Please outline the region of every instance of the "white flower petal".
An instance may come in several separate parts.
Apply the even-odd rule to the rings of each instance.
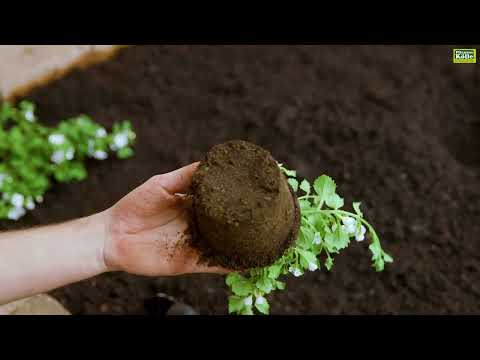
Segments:
[[[29,111],[26,111],[24,115],[26,120],[30,122],[34,122],[35,121],[35,117],[32,110],[27,110]]]
[[[63,144],[65,140],[65,136],[62,134],[51,134],[48,139],[49,142],[54,145],[59,145]]]
[[[42,203],[43,201],[43,196],[40,195],[35,198],[35,199],[38,203]]]
[[[318,245],[321,243],[321,238],[319,233],[316,233],[313,240],[313,244]]]
[[[365,236],[363,235],[358,235],[355,237],[356,241],[360,242],[364,240],[365,238]]]
[[[104,151],[100,150],[98,150],[94,152],[93,156],[95,159],[102,160],[106,160],[104,159],[108,158],[108,154]]]
[[[100,128],[98,129],[97,129],[96,133],[96,137],[101,138],[105,137],[107,134],[106,130],[104,128]]]
[[[66,159],[68,160],[72,160],[74,157],[75,150],[73,148],[69,148],[66,153],[65,156]]]
[[[113,143],[117,149],[120,149],[128,145],[128,134],[122,133],[118,133],[120,134],[115,135],[113,142]]]
[[[35,203],[34,203],[32,198],[28,198],[25,206],[28,210],[32,210],[35,209]]]
[[[344,225],[349,226],[354,225],[356,224],[356,220],[354,218],[346,216],[347,217],[342,217],[342,221]]]
[[[316,271],[318,268],[317,264],[313,262],[310,262],[308,265],[309,270],[312,271]]]
[[[366,233],[366,229],[365,226],[361,225],[360,234],[363,235]]]
[[[266,301],[266,299],[262,296],[257,296],[256,299],[255,304],[257,305],[261,305],[265,303]]]
[[[357,224],[353,224],[348,226],[348,231],[350,234],[354,234],[355,233],[357,228],[356,225]]]
[[[14,193],[11,198],[11,203],[13,206],[18,208],[23,206],[24,202],[24,197],[23,195],[18,193]]]
[[[244,304],[247,306],[251,306],[253,302],[252,296],[250,296],[244,299]]]
[[[58,164],[62,163],[65,159],[65,156],[64,151],[60,150],[57,150],[56,152],[55,150],[51,156],[51,161],[57,164]]]
[[[10,209],[7,215],[7,217],[11,220],[17,220],[25,215],[26,211],[21,207],[15,207],[11,209]]]
[[[297,268],[294,268],[292,273],[295,277],[299,277],[300,276],[303,274],[301,270]]]

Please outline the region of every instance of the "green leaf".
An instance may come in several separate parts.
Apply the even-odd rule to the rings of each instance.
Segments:
[[[231,286],[236,282],[240,281],[244,279],[239,273],[233,272],[234,273],[229,273],[226,277],[226,284],[229,286]]]
[[[381,255],[381,248],[376,244],[378,243],[373,243],[369,245],[369,249],[373,255],[372,258],[373,259],[379,258]]]
[[[328,198],[335,193],[336,186],[334,181],[328,176],[327,175],[323,175],[321,176],[315,180],[314,185],[314,189],[318,196],[317,200],[320,206],[325,202],[327,198]]]
[[[383,258],[386,263],[391,263],[393,262],[393,258],[388,254],[384,252],[383,253]]]
[[[134,152],[133,151],[130,147],[126,147],[121,149],[117,152],[117,154],[118,158],[123,159],[129,158],[129,157],[133,156]]]
[[[276,288],[280,290],[284,290],[285,288],[285,283],[281,281],[276,281]]]
[[[266,294],[268,294],[273,290],[273,286],[271,280],[268,278],[262,278],[256,282],[256,287]]]
[[[333,265],[333,259],[331,257],[327,257],[326,261],[325,262],[325,266],[328,271],[330,271],[332,269]]]
[[[307,263],[307,268],[309,263],[316,263],[317,260],[315,255],[312,253],[311,252],[300,249],[297,249],[298,254],[299,253],[302,258],[304,258]]]
[[[353,207],[355,211],[358,216],[363,217],[363,213],[361,212],[360,207],[361,203],[359,202],[354,202],[353,205]]]
[[[237,295],[242,296],[246,296],[252,293],[253,291],[253,286],[248,280],[244,279],[233,283],[231,287],[233,292]]]
[[[245,306],[243,300],[243,298],[238,296],[232,295],[233,296],[229,296],[228,311],[229,313],[240,312],[243,308]]]
[[[7,120],[12,118],[14,114],[14,109],[10,104],[5,102],[5,103],[2,104],[0,108],[0,125],[4,122],[8,121]]]
[[[384,270],[384,262],[383,258],[377,258],[374,262],[373,267],[377,270],[375,271],[380,272]]]
[[[297,192],[298,190],[298,182],[297,180],[293,178],[290,178],[289,177],[288,182],[291,186],[293,188],[294,192]]]
[[[271,279],[275,279],[279,277],[281,272],[282,266],[283,265],[277,264],[273,264],[275,265],[271,265],[268,269],[268,277]]]
[[[313,240],[314,234],[312,230],[311,231],[309,227],[305,226],[304,226],[300,228],[299,238],[298,236],[297,244],[298,246],[306,249],[310,248]]]
[[[350,240],[348,235],[340,227],[336,227],[336,229],[329,233],[326,233],[324,239],[324,243],[328,251],[333,253],[337,253],[341,250],[348,246]]]
[[[309,201],[305,199],[301,199],[300,201],[299,199],[300,210],[307,210],[311,208],[311,205],[310,201]]]
[[[325,200],[327,206],[333,209],[338,209],[343,207],[344,205],[344,200],[338,194],[334,193],[327,197]]]
[[[240,315],[254,315],[252,310],[252,306],[248,306],[244,307],[240,312]]]
[[[255,303],[255,308],[261,313],[267,315],[269,314],[269,304],[267,300],[266,299],[263,303],[259,304]]]
[[[302,189],[308,196],[310,193],[311,187],[309,182],[305,179],[301,182],[300,187],[301,191]]]

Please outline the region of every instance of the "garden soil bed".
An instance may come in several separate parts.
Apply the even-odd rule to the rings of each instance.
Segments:
[[[394,256],[396,262],[380,274],[370,268],[370,257],[366,244],[357,242],[337,258],[333,273],[318,271],[287,282],[287,290],[272,296],[272,314],[414,314],[480,313],[480,68],[476,65],[451,64],[451,47],[366,46],[140,46],[121,50],[115,59],[88,69],[75,71],[64,78],[31,92],[27,97],[38,105],[40,118],[50,124],[72,115],[87,113],[107,127],[117,120],[132,119],[138,138],[135,157],[126,161],[112,160],[88,163],[90,177],[80,184],[56,185],[45,197],[45,203],[17,224],[1,222],[1,230],[61,221],[103,210],[152,175],[169,171],[202,158],[210,146],[232,139],[243,139],[265,147],[276,159],[310,180],[323,173],[333,176],[348,205],[354,200],[362,200],[364,212],[379,232],[385,249]],[[51,293],[74,314],[136,314],[144,312],[143,301],[158,292],[168,293],[191,305],[203,314],[226,314],[227,290],[222,275],[192,275],[175,278],[147,278],[117,273],[104,275],[56,290]]]

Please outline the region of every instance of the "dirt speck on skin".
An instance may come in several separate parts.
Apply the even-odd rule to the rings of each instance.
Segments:
[[[296,239],[298,233],[300,213],[297,201],[286,179],[272,156],[267,150],[246,141],[236,140],[216,145],[210,149],[194,174],[190,191],[193,197],[193,226],[195,230],[192,242],[210,262],[232,269],[241,270],[269,265],[279,258]]]

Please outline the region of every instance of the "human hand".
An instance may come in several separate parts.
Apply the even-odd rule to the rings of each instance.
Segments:
[[[128,194],[112,207],[105,212],[106,236],[104,247],[104,257],[107,268],[111,271],[120,270],[139,275],[158,276],[178,275],[188,273],[228,273],[226,269],[198,264],[199,255],[197,251],[189,246],[188,213],[189,201],[182,194],[188,189],[193,174],[199,163],[195,163],[169,173],[154,176],[137,188]]]

